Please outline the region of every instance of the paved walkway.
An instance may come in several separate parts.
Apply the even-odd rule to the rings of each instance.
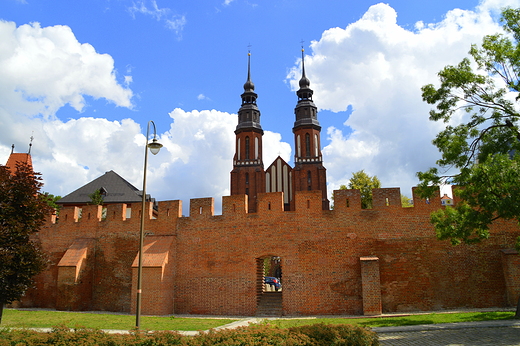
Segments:
[[[432,345],[439,346],[449,345],[456,346],[511,346],[520,345],[520,321],[512,320],[505,321],[491,321],[427,325],[400,327],[380,327],[371,329],[377,332],[381,346],[404,346],[415,345],[428,346]]]

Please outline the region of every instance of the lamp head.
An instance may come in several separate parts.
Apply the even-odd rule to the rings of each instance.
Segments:
[[[161,143],[157,142],[157,139],[155,138],[154,137],[152,143],[148,143],[147,145],[153,155],[156,155],[160,150],[163,146]]]

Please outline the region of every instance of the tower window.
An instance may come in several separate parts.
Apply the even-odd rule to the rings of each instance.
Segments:
[[[308,189],[309,191],[311,190],[312,182],[311,171],[308,171],[307,181],[308,185]]]
[[[241,140],[242,139],[238,138],[237,143],[237,158],[240,162],[241,156]]]
[[[248,160],[250,159],[250,139],[251,138],[247,137],[245,139],[245,159]]]
[[[308,133],[305,136],[306,153],[306,156],[308,157],[312,156],[309,154],[311,153],[310,136]]]
[[[245,176],[245,183],[248,184],[249,184],[249,173],[246,173]]]
[[[315,134],[314,139],[314,145],[315,153],[315,157],[316,157],[320,156],[318,154],[318,138],[317,134]]]

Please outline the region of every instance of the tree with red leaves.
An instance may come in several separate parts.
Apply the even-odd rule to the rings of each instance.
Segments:
[[[30,166],[24,163],[18,163],[15,170],[11,170],[7,167],[0,165],[0,324],[4,305],[19,299],[23,296],[27,289],[33,285],[33,277],[45,269],[47,262],[46,257],[34,237],[44,223],[47,216],[51,213],[52,209],[47,202],[47,198],[39,192],[43,185],[39,173],[35,173]]]

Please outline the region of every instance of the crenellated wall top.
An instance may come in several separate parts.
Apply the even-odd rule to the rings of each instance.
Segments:
[[[257,217],[290,214],[312,215],[317,216],[326,213],[332,216],[347,213],[357,213],[365,211],[384,213],[394,213],[398,210],[405,209],[407,213],[428,212],[438,209],[442,206],[440,196],[426,200],[419,197],[416,192],[416,188],[412,188],[413,198],[413,207],[403,208],[401,204],[401,197],[400,188],[382,188],[373,190],[373,209],[361,209],[361,195],[359,190],[334,190],[334,210],[322,210],[322,191],[305,191],[295,192],[295,211],[284,211],[283,192],[262,193],[258,194],[258,207],[256,213],[248,213],[247,195],[222,196],[222,213],[221,218],[233,218],[253,215]],[[108,221],[139,222],[141,215],[141,204],[111,204],[103,205],[65,206],[60,210],[58,223],[75,222],[88,223]],[[145,205],[146,219],[169,220],[181,218],[194,220],[204,218],[214,217],[214,198],[196,198],[190,200],[190,214],[187,218],[182,216],[182,201],[176,200],[158,202],[158,207],[155,211],[151,202]],[[55,223],[57,218],[53,217],[50,222]]]

